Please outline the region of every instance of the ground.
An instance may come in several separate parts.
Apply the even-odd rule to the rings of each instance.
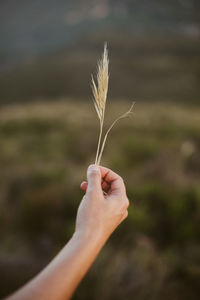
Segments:
[[[200,189],[199,185],[200,175],[200,107],[169,103],[148,103],[136,102],[132,117],[120,121],[110,133],[101,164],[116,170],[124,179],[127,187],[127,193],[130,200],[129,217],[113,235],[74,296],[76,300],[121,299],[162,299],[186,299],[197,300],[199,295],[200,265]],[[2,271],[0,277],[0,296],[4,296],[15,289],[40,270],[59,250],[66,243],[73,231],[77,207],[83,194],[78,186],[85,177],[87,166],[94,161],[98,135],[98,122],[92,102],[77,101],[70,99],[59,99],[51,102],[38,100],[30,104],[13,105],[1,107],[0,114],[0,236],[0,263]],[[109,102],[106,114],[106,127],[110,124],[114,118],[129,108],[130,102],[122,101]]]

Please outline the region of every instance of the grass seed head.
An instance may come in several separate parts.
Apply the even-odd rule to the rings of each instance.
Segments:
[[[104,49],[104,53],[103,51],[102,59],[98,62],[97,69],[97,86],[92,75],[92,88],[94,104],[100,122],[103,122],[105,110],[107,96],[108,88],[109,77],[108,70],[109,65],[108,54],[107,45],[105,42]]]
[[[92,75],[92,84],[93,100],[94,104],[100,123],[100,127],[99,136],[96,155],[95,164],[99,165],[100,163],[103,152],[107,138],[108,135],[111,130],[118,120],[128,116],[132,112],[133,104],[132,104],[130,109],[125,113],[118,117],[111,125],[106,132],[103,139],[103,137],[102,137],[104,121],[105,110],[107,97],[108,88],[109,76],[108,70],[109,64],[108,55],[107,44],[105,43],[104,47],[104,51],[102,57],[102,59],[98,62],[97,67],[97,86]]]

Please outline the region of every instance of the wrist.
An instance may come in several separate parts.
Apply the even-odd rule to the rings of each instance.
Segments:
[[[81,246],[86,245],[88,246],[102,248],[105,242],[105,241],[102,234],[101,230],[86,231],[80,230],[75,230],[74,234],[73,235],[72,239],[81,244]]]

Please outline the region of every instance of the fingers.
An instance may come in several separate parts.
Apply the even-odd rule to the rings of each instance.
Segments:
[[[87,188],[87,193],[93,193],[95,194],[99,192],[102,192],[101,185],[101,175],[99,167],[96,165],[90,165],[87,171],[87,179],[88,183]]]
[[[102,183],[101,183],[103,191],[108,192],[110,188],[110,184],[109,184],[103,179],[102,178]]]
[[[103,191],[108,192],[110,188],[110,186],[107,182],[102,179],[101,182],[101,186]],[[86,192],[88,184],[86,181],[83,181],[80,186],[81,189],[85,192]]]
[[[110,185],[110,193],[125,193],[125,186],[123,180],[118,174],[107,168],[103,167],[100,166],[101,177]]]
[[[80,186],[81,189],[86,192],[88,184],[86,181],[83,181]]]
[[[102,190],[107,192],[111,195],[112,194],[126,194],[126,191],[124,183],[122,178],[116,173],[109,169],[108,168],[94,165],[90,165],[88,169],[87,175],[88,179],[88,182],[85,181],[81,183],[81,189],[86,192],[89,187],[89,191],[95,191],[96,189],[96,192]]]

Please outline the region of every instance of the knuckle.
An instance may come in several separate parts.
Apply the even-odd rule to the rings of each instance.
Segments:
[[[94,169],[95,170],[90,170],[89,173],[91,176],[95,177],[99,176],[99,171]]]
[[[119,181],[121,185],[121,188],[122,186],[124,190],[126,190],[125,185],[124,179],[120,176],[119,177]]]
[[[122,210],[123,211],[127,210],[130,204],[128,199],[126,196],[122,201],[120,205],[120,206]]]
[[[125,220],[128,216],[128,211],[126,210],[123,215],[123,219],[121,220]]]
[[[122,177],[120,176],[119,175],[119,179],[123,184],[124,182],[124,181]]]
[[[124,201],[124,204],[125,208],[128,208],[130,204],[129,199],[126,197]]]
[[[126,202],[127,208],[130,206],[130,202],[128,198],[126,198]]]

